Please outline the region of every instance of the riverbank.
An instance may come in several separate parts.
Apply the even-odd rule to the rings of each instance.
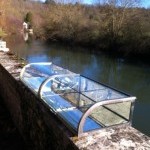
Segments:
[[[120,3],[120,7],[119,8],[117,2],[111,3],[111,2],[92,5],[87,5],[78,3],[74,4],[69,3],[63,4],[58,3],[52,4],[45,4],[37,2],[29,1],[21,1],[16,0],[12,1],[8,1],[7,3],[0,2],[0,5],[3,9],[4,15],[1,15],[2,19],[1,20],[0,25],[9,36],[20,32],[22,28],[22,21],[26,14],[31,14],[30,21],[34,30],[35,37],[46,40],[55,41],[63,41],[69,43],[73,43],[90,47],[96,48],[96,51],[109,51],[115,54],[119,54],[124,56],[128,56],[133,55],[134,57],[141,56],[146,57],[150,57],[150,21],[150,9],[140,8],[136,0],[132,1],[128,1],[128,6],[124,5],[124,3]],[[17,6],[14,8],[13,6]]]
[[[144,63],[150,65],[150,52],[148,48],[147,53],[141,53],[131,52],[133,51],[128,52],[128,50],[124,49],[120,50],[118,49],[114,50],[110,49],[101,49],[96,45],[85,45],[81,43],[77,43],[71,42],[60,40],[61,41],[57,40],[59,41],[47,40],[48,41],[43,40],[43,41],[46,45],[50,45],[50,46],[55,44],[56,45],[61,45],[65,47],[69,47],[70,50],[71,48],[74,52],[74,47],[78,49],[84,49],[84,51],[85,53],[101,55],[105,55],[109,57],[116,58],[121,58],[126,60],[130,62],[138,62],[139,60]]]
[[[150,37],[149,35],[150,31],[148,26],[150,25],[148,21],[149,17],[150,9],[132,8],[126,8],[122,7],[118,8],[114,4],[113,7],[110,3],[110,5],[95,6],[77,5],[56,5],[55,7],[48,5],[47,15],[44,19],[44,26],[41,26],[41,29],[34,30],[37,37],[45,39],[49,41],[59,41],[79,45],[96,48],[96,51],[103,51],[110,52],[116,55],[129,56],[133,55],[134,56],[144,56],[142,57],[150,56]],[[59,15],[56,14],[59,13]]]

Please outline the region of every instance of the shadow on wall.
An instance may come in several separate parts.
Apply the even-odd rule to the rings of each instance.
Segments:
[[[8,111],[3,102],[2,98],[0,96],[0,149],[3,150],[27,150],[27,148],[22,138],[14,125],[10,115]]]

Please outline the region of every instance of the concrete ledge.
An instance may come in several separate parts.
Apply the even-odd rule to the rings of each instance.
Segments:
[[[56,149],[60,150],[65,149],[71,150],[76,149],[92,149],[96,150],[101,149],[111,149],[109,150],[118,149],[139,149],[150,150],[150,138],[128,125],[120,125],[115,127],[104,129],[97,131],[84,134],[79,138],[71,134],[67,129],[56,117],[43,103],[40,99],[39,99],[26,87],[19,81],[19,76],[22,66],[24,62],[19,60],[13,55],[8,55],[4,53],[0,52],[0,94],[9,110],[11,114],[13,120],[16,126],[24,139],[30,148],[40,150],[52,149]]]

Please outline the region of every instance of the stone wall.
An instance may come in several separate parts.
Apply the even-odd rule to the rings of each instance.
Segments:
[[[30,148],[42,150],[51,149],[56,149],[60,150],[67,149],[77,149],[77,148],[70,139],[70,134],[64,126],[59,121],[39,99],[27,88],[20,82],[15,80],[14,77],[5,70],[1,64],[0,67],[0,91],[2,98],[3,98],[6,105],[11,114],[13,120],[19,131]]]

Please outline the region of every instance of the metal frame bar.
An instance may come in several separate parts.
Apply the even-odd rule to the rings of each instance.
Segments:
[[[134,102],[136,98],[137,97],[130,97],[126,98],[116,99],[109,101],[104,101],[98,102],[92,105],[83,115],[80,120],[78,127],[78,136],[79,136],[84,133],[83,128],[87,117],[91,114],[93,110],[100,106],[105,105],[119,103],[126,102],[130,101],[131,103],[135,103]],[[130,118],[129,119],[133,118],[132,117],[133,112],[131,113],[130,114]],[[133,111],[133,108],[130,110]]]
[[[133,113],[135,104],[135,99],[131,104],[130,108],[130,112],[129,117],[130,124],[132,124]]]
[[[78,74],[71,73],[69,74],[65,74],[61,75],[63,74],[54,75],[48,78],[44,81],[42,83],[39,88],[38,94],[39,98],[42,98],[42,90],[43,88],[48,82],[57,77],[64,77],[77,76],[81,76]]]

